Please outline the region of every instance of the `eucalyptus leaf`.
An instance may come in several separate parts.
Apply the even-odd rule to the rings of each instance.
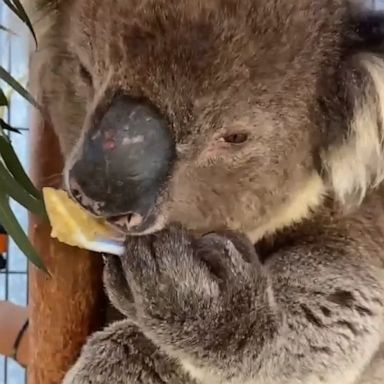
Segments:
[[[10,172],[17,181],[18,183],[22,185],[25,190],[37,199],[40,200],[42,199],[42,195],[35,187],[26,173],[15,152],[10,142],[4,137],[0,137],[0,154],[3,159],[5,164]]]
[[[16,201],[22,205],[28,210],[34,213],[39,216],[46,217],[45,207],[42,201],[35,198],[31,195],[14,179],[5,166],[3,162],[0,161],[0,193],[4,193],[8,195]]]
[[[0,78],[8,84],[18,93],[38,109],[40,109],[40,107],[38,104],[25,88],[13,77],[6,71],[4,67],[0,66]]]
[[[8,106],[8,101],[6,96],[1,88],[0,89],[0,106]]]
[[[0,219],[3,226],[9,235],[15,242],[20,249],[32,263],[42,270],[49,274],[49,273],[24,232],[9,204],[9,197],[18,202],[30,211],[46,218],[47,218],[44,204],[41,193],[37,190],[25,172],[11,143],[5,131],[21,133],[5,122],[1,115],[9,105],[8,98],[4,90],[0,88]],[[0,66],[0,80],[2,80],[10,86],[11,90],[18,93],[31,104],[38,109],[41,110],[40,106],[20,82],[15,79],[4,67]],[[37,39],[31,22],[20,0],[2,0],[18,18],[27,25],[34,39],[37,47]],[[0,24],[0,31],[4,31],[15,34],[10,29]]]
[[[49,274],[47,269],[30,242],[16,218],[10,206],[6,194],[0,190],[0,213],[1,223],[4,228],[9,235],[14,240],[16,244],[29,260],[32,263],[38,268],[45,272]]]
[[[13,127],[8,124],[2,119],[0,117],[0,134],[2,129],[5,130],[6,130],[19,134],[21,134],[20,130],[17,129]],[[3,136],[0,135],[2,138]]]
[[[23,6],[20,1],[21,0],[3,0],[6,5],[26,24],[30,31],[34,39],[36,45],[37,47],[37,41],[35,33],[31,22]]]

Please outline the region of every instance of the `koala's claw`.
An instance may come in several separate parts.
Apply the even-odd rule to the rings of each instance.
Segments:
[[[217,289],[228,284],[242,284],[256,272],[258,262],[256,253],[251,243],[244,237],[231,232],[211,233],[197,239],[190,235],[181,226],[174,226],[153,236],[130,239],[127,243],[126,253],[122,261],[122,265],[127,274],[128,280],[137,297],[151,293],[152,300],[156,295],[167,294],[173,298],[185,294],[217,295]]]
[[[178,226],[173,226],[168,229],[151,236],[132,239],[128,240],[126,249],[126,253],[122,260],[122,264],[128,280],[135,297],[135,302],[144,301],[144,305],[147,298],[153,301],[158,297],[162,302],[175,299],[175,295],[185,294],[200,291],[199,286],[204,279],[209,279],[209,272],[202,260],[199,260],[195,251],[196,247],[196,240],[189,236],[188,233]]]
[[[211,233],[204,236],[196,242],[196,253],[199,259],[205,262],[211,273],[224,283],[234,279],[248,279],[256,271],[251,267],[256,266],[258,259],[254,247],[246,237],[227,231],[229,232]]]

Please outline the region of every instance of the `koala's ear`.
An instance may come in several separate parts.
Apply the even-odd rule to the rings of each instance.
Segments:
[[[347,126],[343,139],[329,145],[322,155],[323,164],[327,177],[336,196],[343,203],[349,205],[359,204],[363,199],[369,189],[374,188],[384,180],[384,147],[383,143],[384,135],[384,54],[364,52],[355,54],[347,60],[341,82],[342,94],[339,107],[344,109],[344,120],[346,120]]]

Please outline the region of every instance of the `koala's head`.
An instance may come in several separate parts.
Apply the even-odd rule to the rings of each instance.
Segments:
[[[358,26],[365,25],[352,1],[297,0],[293,1],[269,0],[117,0],[112,2],[91,0],[53,1],[49,27],[40,43],[42,47],[37,57],[36,74],[42,94],[41,100],[57,133],[66,159],[65,184],[71,195],[94,214],[105,217],[128,234],[144,234],[159,230],[170,222],[178,222],[197,232],[226,228],[241,230],[256,239],[266,233],[303,218],[322,201],[323,195],[330,194],[343,202],[360,201],[368,188],[383,178],[382,120],[384,104],[384,66],[379,56],[371,52],[377,45],[368,46],[366,35],[374,36]]]

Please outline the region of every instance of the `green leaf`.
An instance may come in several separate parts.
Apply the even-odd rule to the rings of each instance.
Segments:
[[[40,200],[42,199],[42,195],[35,187],[26,173],[15,152],[10,142],[4,137],[0,137],[0,154],[3,159],[5,164],[10,172],[17,181],[17,182],[23,186],[25,190],[37,199]]]
[[[49,272],[33,247],[16,218],[12,210],[9,205],[7,197],[5,193],[0,191],[0,214],[1,222],[4,228],[9,235],[15,242],[20,249],[26,256],[35,266],[43,271],[49,275]]]
[[[15,79],[6,71],[4,67],[0,66],[0,79],[4,80],[4,81],[8,84],[17,92],[34,106],[38,109],[40,109],[40,107],[38,104],[25,88]]]
[[[16,7],[11,1],[7,0],[3,0],[6,5],[17,15],[17,13],[18,11]]]
[[[40,216],[44,217],[48,216],[46,214],[44,205],[41,200],[36,199],[26,191],[23,188],[11,175],[8,170],[2,162],[0,162],[0,193],[5,193],[22,205],[28,210]]]
[[[3,129],[6,130],[19,134],[21,134],[20,130],[17,129],[12,127],[8,124],[2,119],[0,117],[0,135],[2,138],[1,134],[1,130]]]
[[[2,90],[1,88],[0,91],[0,106],[8,106],[8,101],[6,96]]]
[[[20,1],[21,0],[4,0],[4,2],[28,27],[34,39],[36,45],[37,47],[37,41],[35,33],[31,22],[23,6]]]

